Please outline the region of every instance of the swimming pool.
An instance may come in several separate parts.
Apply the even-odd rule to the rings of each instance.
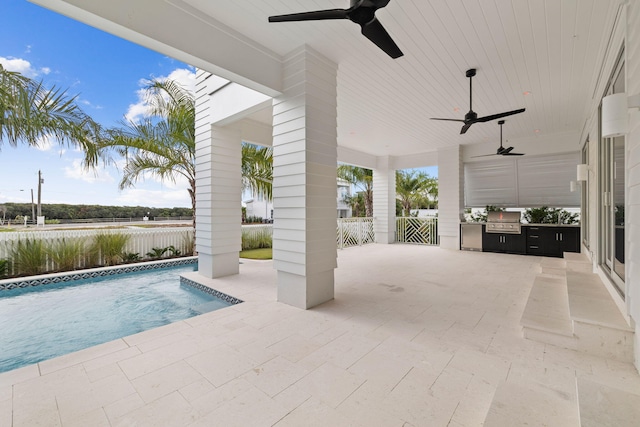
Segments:
[[[231,305],[231,303],[180,282],[180,275],[197,269],[196,264],[192,264],[145,271],[121,274],[11,290],[0,291],[0,373],[89,347]]]

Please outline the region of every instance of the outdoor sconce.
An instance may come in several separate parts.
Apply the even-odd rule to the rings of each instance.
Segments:
[[[577,191],[578,186],[578,182],[576,181],[570,181],[570,192],[574,192]]]
[[[589,166],[586,164],[578,164],[577,167],[577,181],[586,181],[588,180],[588,176]]]
[[[640,108],[640,94],[629,96],[625,93],[619,93],[607,96],[602,99],[602,137],[616,137],[624,135],[628,132],[628,109],[633,108]]]

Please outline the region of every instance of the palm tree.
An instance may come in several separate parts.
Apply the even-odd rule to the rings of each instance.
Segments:
[[[426,189],[428,176],[424,172],[408,171],[396,171],[396,192],[397,198],[401,201],[403,209],[403,216],[409,216],[412,204],[422,196],[422,192]]]
[[[358,188],[362,191],[365,203],[365,212],[367,217],[373,217],[373,174],[372,170],[350,165],[343,164],[338,166],[337,173],[339,178],[348,182]]]
[[[180,177],[186,178],[189,186],[187,190],[190,196],[195,221],[195,197],[196,191],[195,168],[195,104],[194,95],[175,82],[168,80],[155,80],[149,82],[145,88],[147,95],[147,101],[150,107],[148,116],[140,122],[129,120],[123,122],[123,127],[103,131],[97,143],[97,155],[92,158],[85,158],[85,165],[90,166],[94,165],[99,157],[111,164],[117,160],[112,157],[113,152],[124,158],[126,162],[123,168],[119,189],[134,187],[139,180],[149,176],[154,176],[163,181],[175,182]]]
[[[163,181],[175,182],[180,177],[185,178],[189,185],[187,189],[191,200],[193,215],[193,224],[195,229],[196,201],[195,151],[195,95],[172,80],[154,80],[149,82],[145,88],[148,95],[147,99],[150,109],[148,116],[140,122],[125,121],[122,128],[108,130],[102,133],[97,145],[96,154],[90,152],[92,158],[85,158],[85,166],[93,166],[99,158],[115,164],[112,151],[126,160],[119,189],[135,186],[138,180],[143,179],[147,176],[154,176]],[[260,148],[251,144],[242,144],[242,164],[243,186],[259,194],[271,199],[272,189],[272,148]]]
[[[72,144],[79,145],[87,154],[88,159],[95,156],[93,138],[100,127],[79,108],[75,101],[76,97],[69,97],[65,91],[55,87],[47,89],[42,82],[36,82],[16,72],[9,71],[0,65],[0,148],[5,140],[14,148],[20,142],[24,142],[32,146],[36,146],[46,137],[52,137],[62,144]]]
[[[261,196],[271,201],[272,195],[273,165],[273,151],[271,147],[259,147],[253,144],[247,143],[242,143],[242,170],[243,190],[249,190],[257,196]]]

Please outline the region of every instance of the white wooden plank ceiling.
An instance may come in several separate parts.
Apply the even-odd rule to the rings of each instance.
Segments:
[[[432,121],[430,117],[462,118],[469,108],[469,87],[465,72],[468,68],[478,68],[478,74],[474,79],[473,110],[482,116],[525,107],[526,113],[508,117],[504,128],[505,138],[513,140],[581,130],[586,116],[586,108],[599,70],[597,66],[606,48],[619,0],[392,0],[387,7],[378,11],[377,16],[406,55],[394,61],[361,34],[357,25],[346,20],[286,23],[268,23],[267,16],[315,10],[349,7],[349,0],[183,0],[188,4],[280,55],[284,55],[304,43],[319,51],[338,64],[338,132],[340,145],[378,155],[410,155],[456,144],[469,144],[499,140],[499,128],[495,122],[473,125],[465,135],[459,135],[461,123]]]

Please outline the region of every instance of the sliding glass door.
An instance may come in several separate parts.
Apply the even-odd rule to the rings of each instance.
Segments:
[[[599,172],[600,218],[599,230],[600,252],[600,263],[603,268],[611,277],[620,294],[624,297],[625,291],[625,198],[625,136],[610,138],[601,138],[599,149]],[[613,74],[606,95],[625,92],[625,79],[623,55],[621,54],[620,58]]]

